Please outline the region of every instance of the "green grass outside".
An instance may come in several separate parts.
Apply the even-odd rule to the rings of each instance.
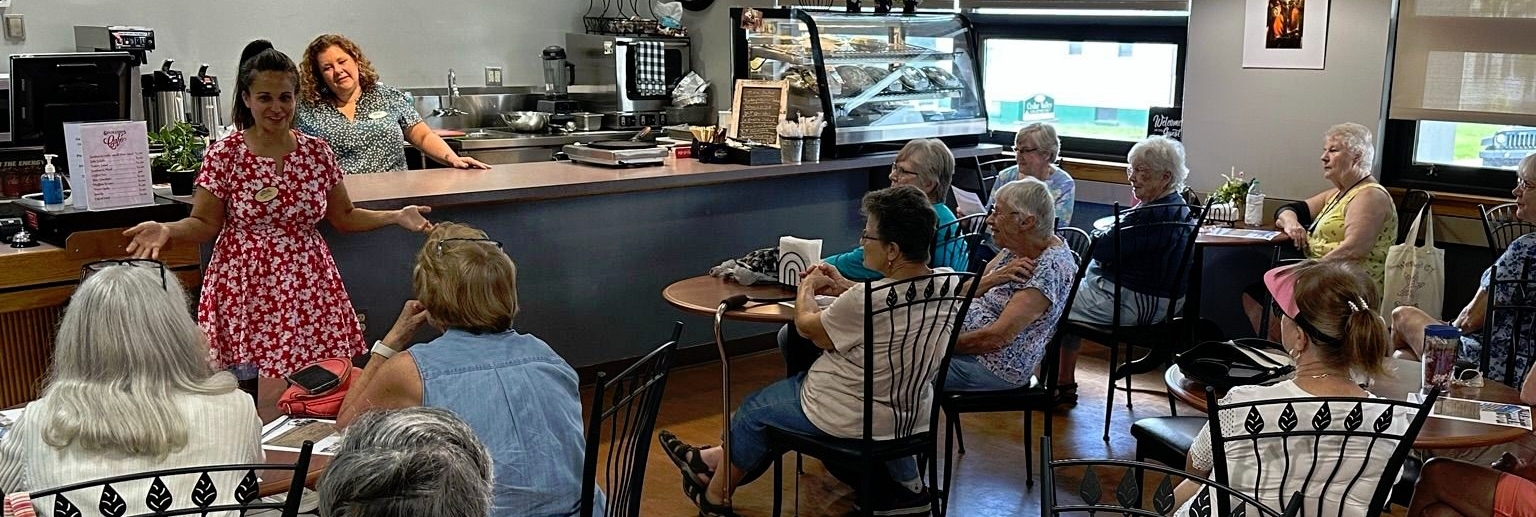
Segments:
[[[1456,127],[1454,143],[1454,159],[1458,161],[1465,160],[1478,160],[1480,151],[1483,151],[1482,139],[1491,137],[1504,126],[1492,124],[1458,123]]]

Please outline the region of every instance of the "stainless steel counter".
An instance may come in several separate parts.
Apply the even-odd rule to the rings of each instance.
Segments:
[[[490,164],[507,164],[550,161],[561,147],[568,144],[629,139],[635,135],[635,131],[593,131],[562,134],[533,133],[517,133],[504,128],[492,128],[469,131],[465,137],[448,139],[449,144],[460,154]]]

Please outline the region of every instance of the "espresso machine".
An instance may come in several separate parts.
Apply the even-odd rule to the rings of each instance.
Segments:
[[[144,118],[150,131],[157,131],[169,125],[186,121],[187,113],[185,99],[186,84],[183,72],[170,68],[175,61],[167,58],[159,69],[141,76],[141,87],[144,98]]]
[[[569,98],[568,87],[574,75],[574,65],[568,62],[565,49],[559,46],[548,46],[540,53],[543,65],[544,85],[543,98],[536,101],[536,111],[550,113],[550,126],[559,127],[574,119],[573,114],[580,111],[579,103]]]
[[[154,28],[127,26],[83,26],[74,26],[76,52],[127,52],[135,57],[138,65],[147,64],[147,53],[156,49]],[[145,120],[144,106],[135,104],[131,106],[130,113],[133,120]],[[139,98],[141,84],[133,80],[131,98]],[[139,75],[136,67],[131,74]]]
[[[207,75],[209,64],[202,64],[199,69],[197,75],[193,76],[188,84],[191,102],[189,113],[189,122],[208,131],[209,135],[217,138],[219,131],[222,126],[222,113],[219,97],[221,92],[218,83],[218,77]]]

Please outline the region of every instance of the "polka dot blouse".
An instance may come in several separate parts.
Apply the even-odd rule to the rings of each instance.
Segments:
[[[407,166],[404,150],[404,134],[413,126],[422,122],[422,117],[414,110],[411,97],[401,90],[378,83],[370,90],[365,90],[358,98],[354,119],[349,120],[335,107],[325,103],[301,105],[298,114],[296,127],[303,132],[326,140],[334,150],[341,168],[348,174],[358,174],[405,170]]]

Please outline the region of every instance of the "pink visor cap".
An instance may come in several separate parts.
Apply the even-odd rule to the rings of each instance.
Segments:
[[[1274,301],[1281,309],[1284,314],[1294,320],[1300,312],[1295,300],[1294,293],[1296,280],[1296,265],[1290,265],[1271,269],[1264,274],[1264,282]]]

